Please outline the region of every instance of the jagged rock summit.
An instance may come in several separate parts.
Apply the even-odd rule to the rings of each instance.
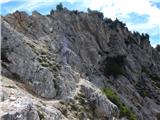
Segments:
[[[89,120],[160,120],[160,57],[159,46],[156,48],[151,47],[148,34],[140,34],[137,32],[132,33],[126,28],[125,24],[116,19],[115,22],[108,18],[104,18],[102,13],[96,11],[88,10],[88,13],[76,11],[70,11],[60,5],[59,5],[56,10],[52,10],[50,15],[42,15],[35,11],[30,16],[24,12],[15,11],[15,13],[6,15],[1,17],[2,46],[1,51],[2,74],[1,81],[2,85],[1,98],[1,112],[0,117],[4,120]]]

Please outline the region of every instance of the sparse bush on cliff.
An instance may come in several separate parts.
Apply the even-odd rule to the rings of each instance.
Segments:
[[[104,73],[107,77],[109,75],[110,76],[111,75],[116,76],[125,74],[124,73],[124,67],[123,69],[124,57],[126,56],[117,56],[115,57],[110,57],[106,59],[106,62],[104,70]]]
[[[149,72],[148,68],[147,70],[143,65],[142,68],[142,72],[146,74],[147,76],[148,74],[148,76],[151,80],[155,82],[155,84],[159,89],[160,87],[160,77],[157,75]],[[143,86],[143,85],[142,84],[142,86]],[[148,94],[148,96],[149,96],[149,95]]]
[[[157,45],[156,48],[156,50],[160,52],[160,45]]]
[[[103,13],[100,12],[96,10],[91,10],[90,8],[86,9],[88,10],[88,13],[96,15],[100,18],[103,19],[104,17]]]
[[[104,22],[107,23],[112,23],[113,21],[109,18],[104,18]]]
[[[133,31],[133,36],[136,36],[134,37],[139,36],[140,36],[140,33],[136,31]]]
[[[60,11],[63,10],[63,6],[62,3],[59,3],[56,7],[56,9]]]
[[[145,86],[146,86],[146,85],[145,81],[138,81],[135,85],[135,86],[137,90],[141,97],[142,95],[143,99],[145,97],[149,97],[150,96],[149,91],[150,90],[147,90]]]
[[[53,9],[50,11],[50,15],[54,14],[54,10]]]
[[[108,98],[110,100],[115,104],[118,106],[121,106],[121,103],[119,98],[114,90],[110,88],[103,88],[102,91]]]
[[[109,88],[103,88],[102,91],[108,98],[108,99],[114,103],[116,105],[117,105],[120,111],[120,118],[125,117],[126,117],[130,120],[137,120],[135,113],[129,108],[125,105],[124,105],[120,99],[117,94],[113,89]]]
[[[148,40],[149,40],[149,36],[146,32],[146,34],[142,33],[141,38],[143,40],[147,39]]]
[[[112,23],[112,21],[110,22],[111,24],[109,26],[112,30],[116,29],[116,31],[118,26],[123,29],[126,28],[126,24],[120,21],[116,18],[116,21],[115,19]]]
[[[127,25],[126,24],[120,21],[116,18],[117,19],[113,22],[116,24],[119,24],[121,28],[123,28]]]

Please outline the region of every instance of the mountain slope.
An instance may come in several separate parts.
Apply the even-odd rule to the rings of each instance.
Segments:
[[[35,11],[30,16],[23,12],[16,11],[15,13],[2,17],[2,64],[2,75],[24,84],[28,91],[32,92],[42,99],[54,101],[58,100],[59,104],[63,105],[63,110],[58,105],[58,108],[61,112],[63,119],[97,119],[104,120],[117,118],[115,119],[144,120],[150,120],[159,119],[160,111],[160,54],[157,49],[151,47],[148,34],[131,33],[124,24],[118,20],[113,21],[107,18],[103,18],[103,14],[96,11],[90,11],[87,13],[76,11],[70,11],[66,9],[59,9],[50,13],[50,15],[45,16]],[[44,116],[45,120],[50,118]],[[54,118],[58,120],[59,118]]]

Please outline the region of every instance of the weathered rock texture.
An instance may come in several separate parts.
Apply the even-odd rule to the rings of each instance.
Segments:
[[[2,117],[4,120],[14,120],[18,112],[22,117],[17,120],[31,120],[31,115],[33,120],[45,119],[49,120],[70,119],[80,119],[84,120],[88,119],[109,120],[115,119],[144,120],[158,120],[160,116],[160,55],[158,47],[156,49],[152,48],[149,41],[149,37],[147,34],[131,33],[123,23],[117,20],[113,21],[107,18],[103,18],[102,14],[96,11],[90,11],[86,13],[75,11],[70,11],[66,9],[60,10],[52,11],[50,15],[45,16],[35,11],[30,16],[23,12],[16,11],[15,13],[4,16],[1,21],[2,35],[2,47],[1,51],[2,67],[2,75],[11,79],[25,86],[25,90],[42,100],[46,105],[49,100],[53,104],[52,108],[45,109],[44,105],[40,104],[41,111],[37,111],[38,107],[32,97],[26,96],[33,104],[29,103],[22,98],[21,99],[15,98],[15,102],[21,100],[22,100],[22,109],[16,108],[11,112],[9,108]],[[106,88],[115,91],[119,101],[129,109],[133,113],[124,112],[125,110],[121,109],[122,105],[116,102],[112,96],[106,97],[102,92]],[[4,100],[0,103],[4,103],[10,98],[6,95],[3,95]],[[137,116],[133,118],[131,114]],[[5,91],[5,86],[3,87]],[[54,101],[59,101],[55,103]]]

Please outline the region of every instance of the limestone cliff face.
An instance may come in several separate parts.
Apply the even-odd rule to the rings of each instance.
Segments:
[[[104,17],[101,13],[94,11],[89,11],[89,13],[85,13],[76,11],[69,11],[66,9],[60,10],[52,11],[50,15],[45,16],[35,11],[30,16],[23,12],[18,11],[12,14],[2,17],[1,25],[2,31],[2,47],[1,51],[2,67],[2,75],[24,85],[26,91],[42,100],[46,105],[51,107],[48,101],[52,101],[52,108],[48,108],[44,109],[44,105],[39,103],[28,95],[27,98],[32,102],[33,110],[31,109],[28,114],[32,111],[34,111],[34,119],[45,119],[49,120],[70,119],[83,119],[81,120],[89,119],[110,120],[114,119],[145,120],[155,120],[160,118],[160,54],[158,50],[151,47],[149,40],[149,36],[145,34],[140,35],[138,32],[131,33],[123,23],[117,20],[113,21]],[[13,114],[3,114],[2,117],[9,120],[13,117]],[[41,112],[44,112],[44,115],[37,113],[38,109],[37,105],[41,105]],[[4,98],[1,103],[3,104],[7,101],[7,97],[3,91]],[[54,115],[58,115],[58,117],[51,117]],[[25,96],[23,92],[21,96]]]

